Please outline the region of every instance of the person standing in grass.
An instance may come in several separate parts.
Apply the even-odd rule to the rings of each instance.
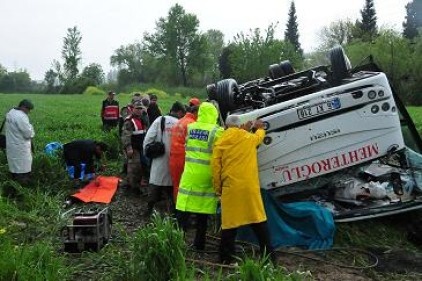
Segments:
[[[115,98],[115,94],[113,91],[109,91],[107,97],[102,103],[101,114],[101,115],[103,126],[103,130],[105,131],[109,131],[117,126],[119,121],[119,102],[113,98]]]
[[[211,163],[213,175],[213,184],[216,192],[221,198],[221,208],[222,222],[221,227],[220,262],[225,263],[230,263],[235,252],[235,241],[237,230],[240,226],[249,225],[252,229],[257,237],[259,242],[261,253],[268,253],[272,259],[272,254],[273,250],[270,243],[269,232],[267,226],[267,219],[260,191],[258,168],[257,153],[256,147],[261,144],[265,136],[264,125],[262,121],[257,120],[253,123],[250,121],[243,124],[238,116],[232,116],[227,117],[225,126],[229,127],[224,132],[221,138],[215,143]]]
[[[198,111],[200,103],[200,100],[196,98],[191,98],[187,107],[187,112],[184,117],[179,120],[172,129],[171,139],[170,154],[169,162],[170,170],[173,186],[173,193],[174,201],[176,202],[177,195],[181,176],[183,172],[184,168],[185,160],[185,147],[187,132],[187,128],[188,124],[195,122],[197,119]]]
[[[120,109],[119,124],[119,136],[121,136],[123,125],[124,122],[126,118],[132,114],[135,102],[140,100],[141,98],[141,94],[137,92],[135,93],[134,93],[130,102],[125,106],[124,106]]]
[[[141,191],[142,169],[141,160],[142,149],[144,140],[148,127],[148,123],[146,113],[146,109],[140,100],[136,100],[133,104],[132,114],[125,118],[122,131],[121,140],[127,164],[127,170],[126,183],[128,190],[140,195]]]
[[[217,124],[218,112],[215,106],[211,103],[207,102],[202,102],[198,111],[198,118],[196,122],[192,123],[187,126],[187,132],[185,162],[184,170],[180,182],[176,205],[178,224],[186,232],[189,222],[189,218],[193,213],[196,217],[196,233],[193,245],[196,250],[201,250],[205,249],[207,224],[209,215],[216,214],[218,198],[213,188],[212,181],[212,175],[210,163],[214,144],[219,138],[223,132],[223,128]]]
[[[185,108],[183,104],[177,101],[172,106],[168,115],[158,117],[151,125],[146,135],[143,146],[145,151],[147,145],[155,141],[160,141],[164,143],[164,154],[155,158],[151,159],[151,166],[149,183],[151,194],[146,210],[143,215],[146,216],[151,216],[155,204],[160,201],[162,195],[164,195],[168,203],[168,208],[170,212],[174,213],[174,205],[172,193],[173,187],[169,169],[170,142],[172,129],[179,119],[185,115]]]
[[[148,111],[147,109],[150,124],[152,124],[158,117],[162,116],[162,112],[157,103],[158,99],[157,95],[153,94],[148,94],[149,96],[149,102]]]
[[[6,143],[6,153],[9,170],[13,179],[24,185],[28,184],[30,180],[30,175],[32,170],[33,152],[32,146],[33,148],[32,140],[35,136],[35,132],[33,127],[29,120],[28,114],[34,109],[34,105],[30,100],[24,99],[18,105],[18,107],[12,109],[7,113],[5,125]]]

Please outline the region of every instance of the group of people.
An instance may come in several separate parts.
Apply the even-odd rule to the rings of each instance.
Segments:
[[[217,205],[221,204],[221,227],[220,262],[231,263],[235,254],[235,240],[238,227],[250,224],[259,242],[261,253],[267,252],[273,260],[273,251],[266,222],[267,220],[260,190],[258,173],[257,148],[262,142],[265,135],[264,124],[261,120],[245,121],[234,115],[229,115],[225,121],[225,129],[218,124],[219,112],[212,102],[201,102],[196,98],[190,99],[188,106],[178,102],[173,103],[168,114],[162,115],[156,103],[156,96],[134,96],[121,123],[121,142],[127,165],[127,189],[142,190],[142,179],[145,175],[145,150],[152,142],[163,142],[164,153],[150,160],[149,183],[150,194],[144,215],[149,216],[153,211],[155,204],[164,196],[168,203],[168,208],[175,213],[179,225],[185,232],[189,225],[189,219],[194,214],[196,221],[196,231],[193,247],[198,250],[205,250],[207,225],[209,216],[217,214]],[[31,148],[31,140],[34,136],[34,130],[27,115],[34,107],[30,101],[24,100],[7,114],[6,123],[7,157],[10,171],[15,179],[23,179],[29,173],[32,159]],[[100,157],[107,148],[105,144],[92,141],[75,141],[64,146],[64,153],[69,156],[69,166],[77,166],[76,162],[87,155],[95,155]],[[101,115],[104,129],[108,130],[118,125],[121,113],[112,91],[102,105]],[[85,151],[80,153],[75,153],[75,146],[84,147]]]
[[[122,141],[128,164],[129,188],[141,188],[140,179],[142,172],[141,160],[149,144],[162,141],[165,149],[163,154],[151,159],[149,186],[151,193],[144,215],[148,217],[152,214],[155,204],[163,198],[167,200],[169,209],[174,211],[179,225],[185,232],[190,224],[190,217],[195,215],[196,229],[193,247],[198,250],[205,250],[206,233],[209,216],[217,214],[217,205],[221,203],[222,231],[220,250],[220,262],[230,263],[235,253],[235,241],[237,230],[240,226],[250,225],[258,239],[261,251],[274,257],[266,222],[266,216],[260,191],[256,147],[263,142],[265,134],[263,122],[259,120],[244,122],[237,116],[228,116],[223,129],[218,123],[219,112],[211,102],[201,102],[196,98],[191,98],[187,107],[177,101],[172,105],[168,114],[158,117],[148,125],[143,122],[142,116],[148,117],[147,109],[142,102],[135,101],[133,113],[125,119],[122,134]]]
[[[161,110],[157,103],[157,95],[153,94],[143,95],[142,97],[140,93],[135,93],[132,98],[131,102],[120,110],[119,106],[119,102],[115,98],[116,93],[113,91],[109,91],[105,100],[103,100],[100,114],[103,126],[103,131],[109,131],[113,128],[119,126],[119,132],[121,132],[122,126],[125,119],[128,116],[132,113],[134,107],[134,103],[140,101],[147,114],[148,118],[148,123],[150,124],[158,117],[162,115]]]

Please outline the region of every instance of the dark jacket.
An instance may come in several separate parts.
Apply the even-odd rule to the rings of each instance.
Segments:
[[[152,124],[157,117],[162,116],[161,110],[160,109],[156,103],[151,103],[148,108],[147,111],[149,120],[149,124]]]

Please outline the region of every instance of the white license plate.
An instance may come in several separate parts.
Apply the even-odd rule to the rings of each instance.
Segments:
[[[302,107],[303,108],[297,109],[298,118],[301,119],[306,119],[315,116],[323,114],[337,109],[341,108],[340,98],[334,98],[334,99],[317,104],[310,106],[304,106]]]

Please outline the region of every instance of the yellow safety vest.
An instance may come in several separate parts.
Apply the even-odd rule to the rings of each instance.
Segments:
[[[184,171],[181,178],[178,194],[176,208],[177,210],[205,214],[215,214],[217,205],[217,198],[212,183],[212,175],[210,162],[212,155],[213,144],[221,135],[224,129],[217,125],[199,122],[195,122],[188,125],[188,130],[186,144],[186,153]]]

